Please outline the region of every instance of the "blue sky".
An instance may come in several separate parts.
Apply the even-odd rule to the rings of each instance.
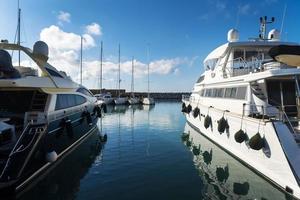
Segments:
[[[132,55],[136,60],[136,73],[135,87],[137,91],[145,91],[147,83],[146,74],[148,61],[147,56],[147,45],[150,51],[151,91],[190,91],[194,83],[203,70],[202,62],[208,53],[218,46],[226,42],[227,32],[230,28],[237,28],[240,33],[240,39],[245,40],[258,35],[259,23],[259,17],[265,15],[276,18],[275,23],[269,27],[280,29],[285,4],[287,8],[283,29],[282,39],[300,43],[300,0],[287,0],[283,1],[275,0],[234,1],[228,0],[192,0],[186,1],[178,0],[80,0],[20,0],[22,11],[22,44],[31,48],[35,41],[41,39],[46,40],[50,48],[51,63],[61,70],[67,71],[75,81],[78,81],[79,62],[79,35],[85,35],[86,41],[84,52],[84,79],[83,84],[90,88],[98,88],[100,40],[104,42],[104,76],[103,87],[108,88],[116,88],[118,44],[121,43],[121,60],[122,64],[121,79],[121,87],[130,90],[130,73]],[[0,29],[0,37],[13,41],[16,29],[17,17],[17,0],[0,0],[0,26],[5,28]]]

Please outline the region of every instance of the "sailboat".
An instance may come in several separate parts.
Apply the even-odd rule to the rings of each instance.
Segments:
[[[132,104],[136,104],[140,103],[139,98],[137,97],[135,97],[134,92],[134,56],[132,59],[132,73],[131,88],[131,95],[128,101],[130,105],[131,104],[132,106]]]
[[[99,94],[95,94],[95,97],[97,97],[99,103],[101,104],[103,103],[107,105],[110,104],[112,104],[114,100],[111,95],[112,94],[105,92],[101,92],[103,91],[102,86],[102,81],[103,77],[102,74],[103,58],[103,43],[101,40],[101,44],[100,61],[100,85]]]
[[[116,105],[126,104],[127,100],[128,100],[127,97],[121,97],[120,90],[120,85],[121,81],[120,76],[120,43],[119,45],[119,58],[118,73],[118,95],[117,99],[116,97],[114,101]]]
[[[147,97],[144,97],[142,103],[145,105],[151,105],[155,104],[154,100],[151,96],[150,98],[150,85],[149,76],[149,72],[150,62],[148,61],[148,71],[147,69],[148,73],[148,93]],[[148,56],[148,60],[149,60],[149,49],[147,55]]]

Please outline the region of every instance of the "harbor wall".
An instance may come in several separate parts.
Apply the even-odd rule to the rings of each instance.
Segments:
[[[190,95],[190,93],[188,92],[151,92],[150,94],[152,98],[156,99],[157,100],[181,100],[183,94],[184,95]],[[111,93],[113,97],[116,97],[118,93],[118,91],[117,90],[109,89],[103,89],[101,92],[101,93],[105,93],[107,92]],[[135,96],[140,97],[147,97],[147,92],[134,92]],[[126,90],[125,89],[121,89],[120,92],[122,95],[123,96],[130,96],[130,92],[126,92]],[[90,89],[90,91],[94,94],[99,94],[100,92],[100,90],[98,89]]]

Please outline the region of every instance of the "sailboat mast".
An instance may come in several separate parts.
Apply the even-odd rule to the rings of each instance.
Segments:
[[[118,97],[120,97],[120,81],[121,83],[120,74],[120,61],[121,63],[120,58],[120,43],[119,45],[119,58],[118,71]]]
[[[134,57],[132,57],[132,73],[131,88],[131,96],[134,97]]]
[[[83,45],[83,37],[81,36],[80,51],[80,83],[82,86],[82,57],[83,51],[82,53]]]
[[[150,61],[149,58],[149,45],[148,43],[147,52],[148,66],[147,70],[148,76],[148,99],[150,96],[150,82],[149,77],[150,79],[149,74]]]
[[[100,59],[100,89],[99,93],[101,93],[102,89],[102,69],[103,55],[103,43],[101,40],[101,44]]]
[[[21,27],[21,19],[20,21],[21,17],[21,10],[19,6],[19,0],[18,1],[18,21],[17,30],[18,28],[17,33],[18,33],[17,38],[17,43],[20,47],[21,33],[20,34]],[[18,63],[20,67],[20,50],[18,50]]]

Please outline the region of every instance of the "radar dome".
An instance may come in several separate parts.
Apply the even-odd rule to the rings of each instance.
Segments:
[[[41,41],[38,41],[34,44],[33,49],[33,53],[43,59],[46,59],[47,61],[49,52],[48,46],[45,42]]]
[[[272,29],[268,34],[268,39],[274,41],[279,41],[280,39],[280,32],[276,29]]]
[[[239,40],[239,32],[235,29],[231,29],[228,31],[227,38],[228,42],[235,42]]]

